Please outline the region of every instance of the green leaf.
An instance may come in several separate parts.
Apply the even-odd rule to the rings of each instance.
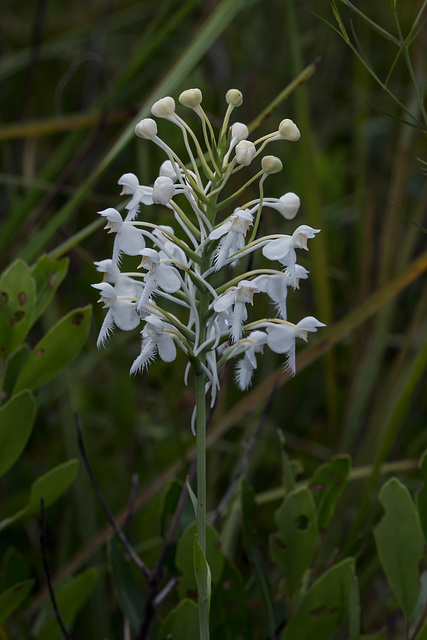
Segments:
[[[55,324],[33,349],[18,378],[15,389],[16,391],[26,388],[35,389],[46,383],[70,363],[79,353],[85,342],[89,331],[92,312],[92,306],[75,309]]]
[[[385,514],[382,520],[375,530],[375,538],[380,561],[392,589],[405,615],[409,618],[414,610],[420,590],[420,582],[418,572],[418,567],[423,555],[423,536],[418,516],[408,489],[396,478],[391,478],[382,488],[378,497],[385,510]]]
[[[0,594],[0,625],[4,623],[7,619],[20,605],[25,599],[31,590],[35,581],[32,578],[16,584],[12,587],[1,593]]]
[[[426,621],[420,630],[415,639],[416,640],[427,640],[427,621]]]
[[[26,390],[13,396],[4,406],[0,408],[0,477],[4,475],[18,459],[22,453],[27,443],[32,431],[36,410],[36,403],[34,398],[30,391]]]
[[[36,300],[36,285],[29,268],[23,260],[16,260],[3,274],[0,280],[0,358],[8,358],[25,339],[32,325],[32,318]]]
[[[113,537],[110,541],[108,547],[108,558],[113,581],[114,590],[118,602],[126,618],[128,618],[134,630],[139,630],[142,618],[144,603],[143,595],[138,586],[131,568],[130,563],[125,557],[121,548]]]
[[[69,260],[65,258],[59,261],[53,260],[46,255],[42,255],[31,269],[36,284],[37,296],[36,305],[34,310],[32,319],[33,323],[40,317],[51,301],[60,284],[64,279],[67,273]]]
[[[213,591],[211,603],[211,614],[212,640],[235,640],[239,637],[249,640],[252,638],[251,628],[249,618],[249,610],[246,595],[244,582],[242,577],[236,568],[227,557],[225,557],[223,570],[221,577]]]
[[[327,527],[333,515],[337,501],[341,495],[348,481],[351,465],[350,456],[346,455],[334,457],[330,462],[322,465],[317,468],[310,480],[309,487],[312,492],[317,509],[319,530]]]
[[[67,628],[70,629],[76,616],[79,611],[90,597],[97,583],[99,572],[95,569],[90,569],[80,574],[59,588],[55,594],[58,607],[63,621]],[[63,637],[54,613],[52,605],[50,604],[42,610],[34,626],[33,632],[37,640],[56,640]]]
[[[29,501],[25,509],[27,514],[35,514],[39,512],[41,498],[43,498],[45,508],[47,508],[55,502],[67,489],[77,476],[79,464],[78,459],[72,459],[56,467],[37,479],[31,486]]]
[[[30,347],[25,342],[18,347],[10,357],[7,364],[7,368],[4,380],[3,390],[6,398],[10,397],[13,393],[14,388],[16,384],[16,381],[31,352]]]
[[[355,577],[354,564],[354,558],[347,558],[333,567],[317,580],[313,584],[301,601],[294,615],[290,618],[282,636],[282,640],[314,640],[330,640],[333,635],[348,617],[352,583]]]
[[[292,597],[295,593],[305,572],[309,567],[313,559],[317,544],[317,521],[315,504],[311,492],[305,488],[300,488],[289,493],[276,513],[275,518],[280,533],[270,537],[270,551],[272,559],[282,568],[285,574],[287,594]]]
[[[196,531],[196,525],[193,523],[187,527],[178,542],[175,562],[178,569],[182,574],[178,587],[178,593],[181,598],[190,597],[195,597],[197,593],[194,562],[194,543]],[[206,533],[206,558],[209,565],[212,576],[212,580],[214,585],[218,582],[222,572],[224,560],[224,555],[221,548],[221,544],[219,536],[216,530],[207,524]]]
[[[167,640],[171,637],[175,640],[187,640],[199,637],[198,609],[196,604],[189,599],[185,599],[180,602],[176,608],[172,610],[166,618],[157,637],[157,640]]]

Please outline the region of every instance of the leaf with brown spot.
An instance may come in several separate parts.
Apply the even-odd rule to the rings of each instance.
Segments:
[[[309,488],[313,496],[316,505],[319,529],[323,529],[327,527],[333,515],[337,501],[343,492],[348,480],[351,466],[351,461],[349,455],[336,456],[329,462],[318,467],[311,478],[309,484]]]
[[[0,353],[3,358],[8,358],[25,339],[33,323],[32,317],[36,302],[36,286],[30,270],[24,261],[18,259],[4,271],[0,280]]]
[[[46,255],[42,255],[35,264],[32,269],[32,274],[36,282],[37,294],[37,302],[33,318],[35,320],[40,317],[51,301],[59,286],[64,279],[67,273],[69,260],[65,258],[59,261],[51,259]]]
[[[35,389],[49,381],[68,365],[78,354],[86,341],[90,326],[92,308],[90,305],[72,311],[55,324],[34,348],[23,368],[16,382],[15,391],[26,388]],[[74,322],[77,316],[79,319],[78,323]]]

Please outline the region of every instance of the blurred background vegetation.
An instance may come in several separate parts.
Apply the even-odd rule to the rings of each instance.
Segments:
[[[285,169],[268,180],[268,196],[295,190],[303,203],[296,222],[323,229],[301,262],[312,274],[288,304],[291,321],[313,314],[329,326],[298,348],[297,376],[289,381],[273,353],[262,358],[252,390],[242,395],[228,369],[211,425],[208,460],[209,508],[214,509],[227,488],[274,387],[278,389],[245,473],[261,504],[256,519],[259,539],[266,540],[280,496],[282,467],[279,431],[283,433],[289,457],[302,463],[307,476],[335,453],[349,453],[359,473],[346,489],[320,553],[319,567],[347,547],[357,553],[363,612],[363,631],[397,628],[392,597],[379,570],[368,528],[381,516],[376,497],[386,462],[413,489],[420,479],[410,474],[427,445],[426,414],[427,307],[425,234],[400,213],[426,226],[425,121],[403,53],[396,58],[400,47],[374,29],[344,1],[337,3],[348,36],[389,89],[382,88],[332,26],[338,27],[329,0],[190,0],[75,0],[4,1],[0,29],[0,186],[0,261],[2,270],[19,256],[32,265],[42,253],[70,259],[69,271],[53,302],[30,334],[31,345],[66,312],[97,299],[89,284],[99,281],[92,262],[110,256],[111,245],[95,212],[119,204],[117,179],[125,172],[135,172],[143,185],[152,183],[164,158],[156,147],[132,136],[136,119],[147,116],[155,99],[197,86],[203,91],[205,109],[218,123],[224,111],[224,95],[231,86],[243,91],[244,102],[235,118],[248,124],[310,63],[315,71],[260,127],[260,133],[272,131],[285,116],[294,119],[303,134],[299,143],[275,148]],[[162,547],[158,518],[166,486],[173,476],[185,480],[193,440],[189,427],[194,392],[183,384],[184,358],[170,366],[158,361],[148,375],[129,378],[128,370],[139,348],[139,333],[116,332],[106,349],[96,350],[96,338],[104,313],[97,307],[90,337],[79,357],[65,371],[37,392],[38,410],[34,431],[23,456],[0,482],[0,509],[2,519],[19,508],[30,482],[53,466],[78,456],[74,413],[80,415],[89,456],[110,510],[123,521],[131,499],[133,513],[129,534],[148,566],[153,565]],[[105,546],[109,529],[82,465],[74,487],[47,512],[48,553],[55,584],[86,568],[100,568],[98,585],[74,623],[78,638],[122,637],[122,617],[108,576]],[[48,600],[39,544],[39,523],[35,519],[1,534],[0,590],[9,586],[8,559],[15,552],[21,575],[37,578],[31,607],[15,617],[8,633],[14,638],[34,637],[34,614]],[[390,1],[355,0],[354,6],[398,40],[399,36]],[[426,80],[427,33],[424,28],[408,49],[421,94]],[[247,561],[241,547],[239,522],[227,520],[224,544],[244,574]],[[396,3],[403,37],[409,33],[423,2],[408,0]],[[265,215],[265,230],[291,233],[294,226]],[[165,122],[158,127],[171,146],[180,147],[179,135]],[[253,599],[254,620],[258,620],[260,603]],[[185,510],[181,529],[192,518]]]

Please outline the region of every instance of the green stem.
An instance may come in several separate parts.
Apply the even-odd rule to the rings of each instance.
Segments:
[[[206,560],[206,412],[205,389],[205,375],[197,372],[195,381],[196,403],[196,439],[197,461],[197,503],[196,528],[199,543]],[[198,593],[199,621],[200,640],[209,640],[209,601],[204,598],[200,587]]]

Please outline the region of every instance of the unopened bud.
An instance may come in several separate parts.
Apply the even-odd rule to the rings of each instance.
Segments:
[[[244,166],[249,166],[256,152],[255,145],[251,142],[246,140],[241,140],[237,145],[235,150],[237,163]]]
[[[145,139],[154,139],[157,134],[157,124],[153,119],[149,118],[145,118],[138,123],[135,128],[135,134],[139,137]]]
[[[239,90],[235,89],[230,89],[226,94],[226,102],[234,107],[236,107],[240,106],[243,102],[243,96],[241,92]]]
[[[282,163],[279,158],[269,155],[263,157],[261,164],[263,171],[267,174],[272,174],[277,173],[281,171],[283,167]]]
[[[293,219],[296,215],[299,209],[300,205],[300,199],[294,192],[289,192],[281,196],[279,200],[280,204],[280,212],[285,218],[289,220]]]
[[[280,136],[284,139],[291,141],[295,141],[299,140],[300,136],[300,132],[298,128],[295,124],[291,119],[283,119],[279,125],[279,130]]]
[[[177,179],[177,176],[174,168],[171,161],[169,160],[165,160],[160,167],[159,172],[159,176],[164,176],[170,178],[174,183]]]
[[[151,113],[156,117],[163,118],[168,118],[175,113],[175,100],[171,97],[164,97],[154,103],[151,109]]]
[[[179,101],[182,105],[192,109],[194,109],[200,105],[202,101],[202,93],[200,89],[196,88],[192,89],[189,89],[182,92],[179,97]]]
[[[237,122],[231,126],[231,134],[232,140],[236,140],[236,143],[246,139],[248,137],[249,133],[248,127],[245,124]]]
[[[170,201],[173,196],[174,192],[174,183],[169,177],[165,176],[159,176],[155,181],[153,187],[153,191],[152,195],[154,203],[164,205]]]

